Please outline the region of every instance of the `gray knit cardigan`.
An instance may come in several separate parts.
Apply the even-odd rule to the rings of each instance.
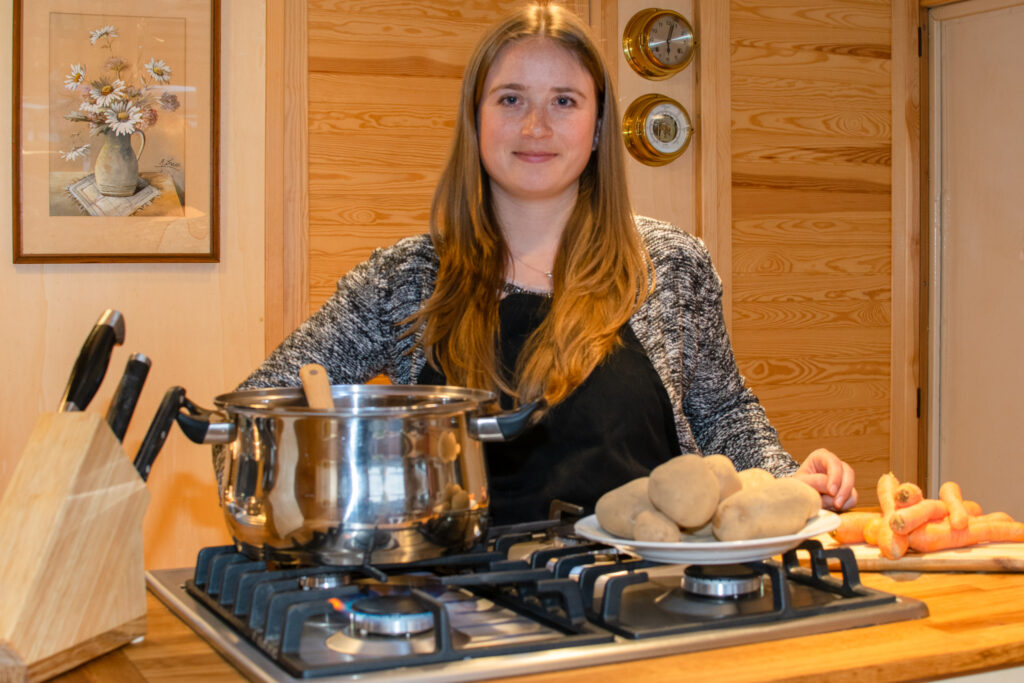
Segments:
[[[722,315],[720,281],[703,242],[669,224],[638,216],[636,223],[654,264],[657,286],[629,323],[657,372],[671,400],[679,442],[683,452],[724,453],[741,469],[760,466],[778,476],[793,474],[798,463],[783,449],[759,402],[738,372]],[[429,235],[405,238],[388,248],[379,249],[339,280],[336,293],[280,345],[239,388],[298,386],[300,366],[313,361],[324,366],[333,384],[357,384],[383,373],[395,384],[413,384],[427,361],[410,336],[401,339],[402,321],[415,312],[433,291],[438,263]]]

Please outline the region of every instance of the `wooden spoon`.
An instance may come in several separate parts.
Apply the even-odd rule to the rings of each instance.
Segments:
[[[333,524],[337,524],[337,491],[338,487],[337,472],[338,455],[337,448],[338,430],[336,421],[332,419],[312,418],[308,428],[301,436],[300,443],[304,441],[311,450],[309,455],[318,465],[312,474],[313,480],[306,483],[314,485],[314,497],[303,504],[306,516]],[[322,365],[311,363],[302,367],[299,373],[308,406],[315,410],[334,411],[335,405],[327,372]]]
[[[284,447],[277,451],[279,460],[277,468],[275,483],[268,495],[268,501],[273,512],[271,520],[278,536],[282,538],[300,528],[305,523],[305,517],[295,497],[295,480],[298,463],[298,443],[293,447]],[[300,369],[300,377],[308,406],[318,410],[333,410],[334,404],[327,373],[320,364],[308,364]]]
[[[310,363],[302,367],[299,373],[308,406],[317,410],[333,410],[335,406],[327,372],[323,366],[315,363]]]

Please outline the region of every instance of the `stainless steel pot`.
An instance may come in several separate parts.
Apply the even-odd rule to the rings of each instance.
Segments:
[[[470,549],[483,535],[489,523],[489,496],[482,442],[512,439],[539,418],[544,402],[530,404],[510,413],[499,414],[496,397],[492,392],[443,386],[339,385],[332,387],[335,410],[319,411],[309,408],[301,388],[246,390],[216,397],[217,411],[205,411],[188,402],[189,412],[180,412],[176,421],[194,442],[213,444],[219,460],[220,500],[230,532],[240,550],[254,559],[336,565],[393,564],[433,558]]]

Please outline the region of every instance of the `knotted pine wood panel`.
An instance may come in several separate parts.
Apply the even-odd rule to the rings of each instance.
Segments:
[[[733,244],[731,273],[733,341],[740,369],[763,403],[785,446],[798,460],[818,446],[831,448],[855,467],[862,499],[871,501],[878,476],[889,469],[891,297],[891,208],[892,120],[890,86],[891,47],[889,3],[864,0],[838,0],[826,3],[797,0],[732,0],[730,7],[731,37]]]

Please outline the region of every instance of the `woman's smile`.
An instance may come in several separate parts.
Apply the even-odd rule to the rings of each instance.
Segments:
[[[540,163],[554,159],[557,155],[553,152],[527,151],[517,151],[512,153],[520,160],[529,163]]]

